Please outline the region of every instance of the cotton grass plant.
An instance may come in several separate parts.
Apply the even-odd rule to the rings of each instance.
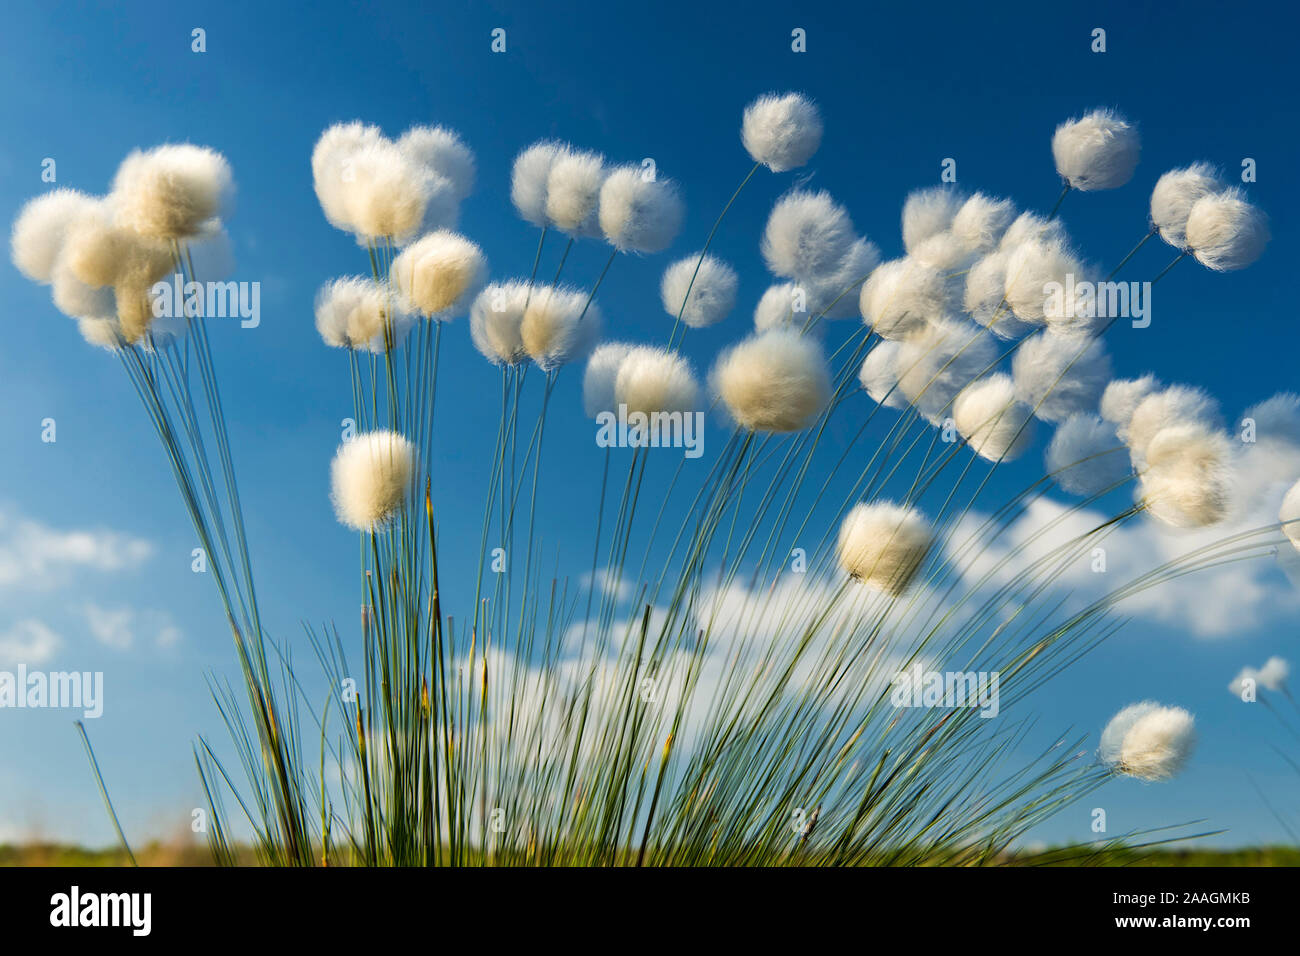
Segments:
[[[515,157],[509,195],[522,220],[539,229],[529,276],[496,278],[474,240],[458,232],[459,205],[474,183],[475,157],[454,131],[417,126],[395,139],[359,121],[326,129],[310,159],[324,220],[356,237],[368,275],[325,278],[315,306],[318,334],[339,351],[357,428],[329,466],[337,518],[357,534],[360,619],[307,630],[329,691],[317,693],[289,643],[264,635],[205,319],[168,331],[141,308],[142,281],[164,266],[195,278],[191,246],[216,230],[232,180],[220,156],[191,146],[131,156],[106,201],[62,191],[33,200],[14,225],[14,263],[73,309],[88,339],[119,356],[158,431],[227,608],[246,693],[213,684],[243,773],[201,741],[196,754],[214,822],[209,839],[218,862],[235,862],[237,833],[250,831],[259,860],[272,865],[816,865],[996,863],[1031,828],[1120,773],[1146,780],[1169,777],[1191,756],[1191,718],[1184,711],[1137,704],[1112,720],[1095,755],[1082,735],[1037,735],[1025,699],[1118,629],[1123,601],[1186,574],[1268,554],[1282,536],[1279,524],[1233,531],[1088,601],[1060,597],[1062,576],[1119,528],[1141,519],[1204,527],[1232,514],[1234,456],[1197,392],[1110,381],[1104,323],[1045,305],[1042,284],[1084,267],[1056,216],[1017,211],[1012,201],[945,188],[919,191],[902,204],[902,257],[886,262],[831,193],[792,189],[779,198],[755,247],[775,279],[746,330],[712,362],[707,390],[683,346],[687,330],[727,322],[737,301],[737,273],[708,252],[726,214],[762,167],[775,176],[808,164],[823,142],[821,112],[802,94],[767,95],[744,110],[740,140],[754,162],[696,252],[662,272],[661,303],[673,322],[657,342],[603,342],[599,287],[620,252],[652,257],[672,244],[684,222],[681,186],[569,143],[537,142]],[[463,318],[476,352],[500,371],[499,410],[476,557],[439,536],[440,499],[433,488],[440,449],[435,400],[444,326]],[[551,402],[560,375],[581,375],[584,413],[714,414],[724,429],[716,453],[693,466],[660,448],[605,449],[600,475],[552,475],[544,467],[547,417],[573,412]],[[1243,266],[1263,249],[1262,220],[1236,197],[1160,181],[1151,231],[1183,243],[1211,268]],[[1137,131],[1116,114],[1101,110],[1058,128],[1051,147],[1067,192],[1122,187],[1138,163]],[[589,567],[546,571],[536,517],[550,481],[589,479],[596,506]],[[898,706],[899,676],[913,667],[1000,674],[999,720],[983,720],[978,709]],[[1028,447],[1035,422],[1057,426],[1042,474],[1007,500],[987,501],[992,475]],[[445,594],[438,573],[447,558],[477,561],[472,593]],[[579,241],[611,248],[598,275],[576,276],[568,254]],[[1083,499],[1025,533],[1054,488]],[[1078,523],[1114,491],[1135,495],[1116,515]],[[860,313],[862,326],[827,329]]]

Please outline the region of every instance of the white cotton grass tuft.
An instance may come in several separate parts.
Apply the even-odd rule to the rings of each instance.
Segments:
[[[357,350],[362,349],[382,353],[388,345],[395,345],[404,330],[406,317],[392,302],[386,286],[368,277],[355,276],[337,279],[327,283],[319,290],[315,303],[316,328],[328,346]]]
[[[331,465],[332,500],[340,523],[360,531],[372,531],[388,522],[402,509],[417,479],[417,454],[414,446],[406,437],[391,431],[373,431],[357,435],[339,447]]]
[[[808,279],[801,283],[807,297],[807,307],[812,315],[821,315],[830,320],[839,320],[860,317],[860,288],[881,262],[878,247],[868,239],[858,238],[850,247],[844,258],[832,272],[821,278]]]
[[[553,141],[540,141],[527,147],[517,155],[512,166],[511,185],[511,198],[521,218],[539,227],[550,225],[547,216],[547,186],[551,169],[566,147],[561,143]]]
[[[619,366],[615,379],[614,392],[615,404],[626,406],[628,413],[652,414],[656,412],[691,412],[695,410],[698,396],[698,385],[688,362],[676,352],[648,346],[636,346],[631,349]]]
[[[941,319],[951,312],[956,288],[942,271],[908,258],[890,260],[878,266],[864,283],[859,296],[859,306],[864,322],[883,338],[900,340],[919,331],[929,322]]]
[[[1103,392],[1099,405],[1100,416],[1114,425],[1121,441],[1125,441],[1129,424],[1138,405],[1148,396],[1160,388],[1160,381],[1153,375],[1149,373],[1135,379],[1116,379],[1109,383]]]
[[[564,149],[555,158],[549,169],[546,185],[546,202],[545,209],[547,221],[562,232],[575,237],[599,237],[601,233],[598,215],[600,194],[606,174],[604,157],[595,153]]]
[[[209,220],[223,215],[233,193],[233,180],[230,167],[225,157],[213,150],[189,144],[168,144],[145,151],[135,150],[127,156],[116,173],[111,194],[118,223],[143,236],[155,239],[184,239],[198,234]]]
[[[724,319],[734,306],[738,285],[738,275],[729,265],[710,255],[701,256],[697,253],[670,265],[664,272],[660,287],[661,302],[667,314],[675,319],[680,314],[682,323],[694,328],[710,327]]]
[[[1199,423],[1174,424],[1157,432],[1146,448],[1139,474],[1139,498],[1148,513],[1162,523],[1177,528],[1201,528],[1220,522],[1228,513],[1230,505],[1232,448],[1230,440],[1222,432]]]
[[[67,228],[59,259],[77,279],[91,287],[128,287],[135,290],[146,289],[174,270],[170,244],[161,240],[147,237],[117,224],[112,202],[104,202],[88,210]]]
[[[914,253],[918,245],[929,238],[948,231],[955,217],[962,207],[965,200],[962,194],[952,186],[936,186],[913,191],[906,197],[901,214],[902,235],[905,249],[909,254]]]
[[[1118,188],[1130,181],[1139,160],[1140,140],[1136,127],[1115,111],[1107,109],[1098,109],[1079,118],[1065,122],[1057,127],[1052,140],[1052,151],[1058,172],[1071,188],[1088,191]]]
[[[1247,687],[1247,681],[1251,681],[1254,688],[1262,688],[1275,692],[1283,692],[1290,674],[1290,663],[1280,656],[1272,656],[1267,660],[1262,668],[1244,667],[1228,685],[1229,692],[1237,696],[1242,696]]]
[[[1058,427],[1045,453],[1045,470],[1065,492],[1082,497],[1091,497],[1105,492],[1121,483],[1132,472],[1127,450],[1117,436],[1114,425],[1095,414],[1079,413],[1066,418]]]
[[[974,320],[1000,338],[1008,340],[1018,338],[1041,325],[1018,318],[1007,305],[1005,300],[1006,270],[1009,253],[998,249],[982,257],[972,265],[965,278],[962,301],[963,310]]]
[[[1279,512],[1279,521],[1282,525],[1282,530],[1290,542],[1300,551],[1300,480],[1287,491],[1284,497]]]
[[[791,432],[804,428],[825,408],[830,396],[830,378],[822,348],[817,340],[791,329],[773,329],[741,341],[724,352],[717,361],[711,375],[713,389],[737,424],[749,430],[775,432]]]
[[[523,313],[519,331],[524,350],[539,368],[548,372],[585,357],[599,338],[601,327],[600,311],[594,302],[589,302],[588,292],[561,286],[534,288]]]
[[[871,350],[864,359],[859,372],[859,380],[871,399],[885,407],[904,409],[908,404],[907,399],[898,388],[898,369],[897,365],[898,353],[901,347],[897,341],[881,340]]]
[[[100,199],[72,189],[58,188],[28,201],[21,209],[13,224],[11,235],[11,259],[20,272],[33,281],[47,283],[52,282],[55,263],[62,249],[67,232],[75,223],[95,210],[102,203]]]
[[[1059,335],[1048,330],[1024,339],[1017,348],[1012,363],[1012,373],[1019,398],[1032,409],[1035,416],[1046,421],[1059,422],[1076,413],[1094,411],[1111,374],[1111,362],[1100,339]]]
[[[1119,436],[1128,446],[1136,463],[1140,463],[1156,434],[1169,427],[1181,424],[1198,424],[1213,428],[1222,421],[1217,401],[1201,389],[1187,386],[1171,386],[1167,388],[1152,391],[1137,402],[1128,418],[1128,422],[1118,427]]]
[[[852,577],[872,588],[895,597],[904,593],[922,565],[935,539],[928,520],[917,509],[879,500],[856,505],[843,519],[838,536],[838,559],[841,567]]]
[[[1026,241],[1008,252],[1005,264],[1004,294],[1007,307],[1022,321],[1038,324],[1048,323],[1050,297],[1046,287],[1051,283],[1057,283],[1064,287],[1071,276],[1076,283],[1087,278],[1083,264],[1061,240],[1044,242]]]
[[[968,322],[951,319],[941,319],[930,322],[902,342],[895,362],[899,373],[899,389],[920,414],[935,425],[951,414],[952,403],[960,391],[972,382],[991,371],[998,358],[996,344],[985,332]]]
[[[1170,170],[1161,176],[1153,189],[1150,200],[1150,219],[1152,226],[1169,245],[1182,249],[1187,247],[1186,225],[1192,208],[1201,198],[1222,192],[1223,186],[1214,167],[1207,163],[1195,163],[1187,167]]]
[[[1215,271],[1230,271],[1242,269],[1259,259],[1271,237],[1266,216],[1261,210],[1245,200],[1243,190],[1236,188],[1201,198],[1192,206],[1186,222],[1186,243],[1200,263]]]
[[[323,212],[329,222],[337,228],[350,232],[355,232],[347,202],[349,185],[355,180],[351,162],[352,158],[361,148],[383,142],[384,138],[380,128],[357,121],[332,125],[322,132],[313,150],[311,161],[314,187]]]
[[[796,190],[785,195],[776,202],[769,216],[761,242],[761,252],[770,271],[775,275],[801,282],[820,279],[832,274],[849,253],[857,238],[852,222],[846,210],[825,191],[813,192]]]
[[[801,329],[811,316],[808,304],[806,291],[792,282],[772,284],[762,295],[754,313],[754,326],[757,333],[776,328],[788,328]]]
[[[799,93],[762,95],[747,106],[743,115],[741,136],[743,145],[752,158],[778,174],[805,165],[820,147],[824,127],[819,110],[813,101]]]
[[[583,395],[584,411],[588,417],[595,418],[601,412],[615,412],[615,384],[619,370],[634,346],[621,342],[607,342],[597,346],[588,358],[583,378]]]
[[[477,245],[463,236],[446,230],[438,230],[424,236],[404,249],[394,260],[390,269],[390,276],[406,309],[429,318],[444,318],[463,310],[483,286],[487,275],[487,263],[482,251]]]
[[[527,281],[515,281],[491,283],[476,296],[470,308],[470,326],[471,338],[477,350],[493,364],[504,366],[515,365],[529,357],[522,338],[521,329],[526,304],[535,290]]]
[[[125,342],[115,319],[103,318],[77,318],[78,329],[83,338],[88,344],[111,351],[115,351],[124,346]]]
[[[948,230],[967,250],[978,255],[985,255],[995,250],[1016,215],[1014,204],[1009,199],[994,199],[977,192],[971,196],[963,203],[954,216]]]
[[[396,142],[398,150],[415,162],[426,167],[436,175],[446,180],[452,195],[456,202],[462,201],[472,192],[476,177],[476,165],[473,153],[464,143],[456,132],[440,126],[414,126],[407,130]]]
[[[108,319],[116,321],[117,310],[115,293],[112,287],[93,287],[80,280],[72,271],[65,258],[61,257],[55,264],[51,279],[53,304],[68,317],[87,320]]]
[[[598,215],[600,227],[607,241],[622,252],[657,253],[670,245],[680,230],[684,214],[684,207],[676,186],[672,181],[660,179],[638,166],[624,165],[610,172],[601,188]]]
[[[991,375],[970,384],[958,394],[953,404],[952,417],[958,431],[976,454],[990,461],[1010,461],[1020,456],[1032,441],[1034,430],[1029,408],[1016,399],[1014,384],[1009,376],[1000,373]]]
[[[1099,751],[1102,761],[1118,773],[1148,781],[1164,780],[1173,776],[1185,766],[1195,747],[1196,739],[1193,715],[1181,708],[1163,706],[1153,701],[1146,701],[1125,707],[1112,718],[1102,733]]]
[[[414,160],[387,139],[361,146],[347,158],[346,168],[341,172],[343,205],[348,228],[361,240],[392,239],[400,244],[431,228],[449,228],[454,226],[458,211],[451,183]]]
[[[946,273],[954,273],[963,272],[969,268],[979,254],[949,230],[932,235],[916,244],[909,253],[909,258]]]
[[[1060,219],[1049,220],[1032,212],[1024,212],[1014,219],[1001,238],[998,247],[1001,251],[1009,252],[1025,242],[1045,243],[1050,242],[1064,242],[1066,238],[1064,227]]]

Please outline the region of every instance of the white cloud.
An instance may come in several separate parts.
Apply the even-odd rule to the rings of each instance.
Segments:
[[[24,664],[29,666],[42,664],[51,658],[62,643],[62,638],[39,620],[31,618],[17,621],[7,630],[0,633],[0,665],[9,666]]]
[[[102,644],[116,650],[127,650],[136,643],[137,636],[152,632],[155,645],[161,647],[171,646],[179,640],[180,632],[165,612],[153,610],[138,611],[130,607],[104,608],[94,604],[87,604],[82,610],[93,637]]]
[[[138,567],[152,554],[153,548],[149,542],[123,533],[103,529],[85,530],[60,530],[34,520],[0,511],[0,586],[43,589],[57,585],[71,570],[82,569],[104,572],[128,570]]]

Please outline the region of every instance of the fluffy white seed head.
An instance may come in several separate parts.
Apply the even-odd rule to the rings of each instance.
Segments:
[[[830,381],[825,358],[819,341],[791,329],[774,329],[753,336],[731,347],[720,356],[711,375],[713,388],[735,421],[744,428],[759,431],[788,432],[804,428],[825,406],[830,396]]]
[[[940,318],[929,323],[903,341],[897,355],[896,366],[899,373],[899,389],[920,414],[933,423],[938,423],[951,414],[953,400],[962,389],[990,371],[996,363],[998,351],[993,339],[982,330],[967,322]]]
[[[799,93],[769,94],[759,97],[745,109],[742,124],[742,143],[755,162],[762,163],[774,172],[783,172],[805,165],[818,149],[823,133],[823,124],[818,108],[810,99]]]
[[[88,344],[111,351],[117,350],[125,344],[115,319],[101,318],[79,318],[77,322],[79,331],[83,338]]]
[[[66,233],[77,221],[93,213],[101,201],[96,198],[72,189],[58,188],[28,201],[22,208],[12,227],[11,238],[11,259],[20,272],[32,280],[43,283],[51,282],[55,263],[63,246]]]
[[[426,167],[436,175],[446,180],[456,202],[462,201],[473,191],[476,175],[476,167],[474,155],[455,132],[440,126],[414,126],[407,130],[397,141],[396,146],[412,160]]]
[[[973,254],[985,255],[995,250],[1016,215],[1013,201],[1005,199],[998,200],[976,192],[964,202],[954,216],[948,231]]]
[[[1149,514],[1161,522],[1177,528],[1199,528],[1217,523],[1227,515],[1230,503],[1232,445],[1224,433],[1198,423],[1170,425],[1156,433],[1147,447],[1140,473],[1140,498]]]
[[[1189,215],[1196,202],[1205,197],[1221,192],[1223,187],[1213,166],[1207,163],[1195,163],[1188,167],[1171,170],[1161,176],[1152,191],[1150,202],[1150,221],[1164,241],[1178,248],[1186,248],[1186,228]]]
[[[384,352],[386,344],[395,345],[405,329],[405,318],[392,301],[385,286],[367,277],[345,277],[326,283],[318,292],[315,304],[316,327],[326,345],[336,347]]]
[[[812,314],[809,309],[807,292],[792,282],[772,284],[764,293],[755,309],[754,318],[755,331],[761,332],[776,328],[788,328],[801,329]]]
[[[481,249],[473,242],[458,234],[445,230],[438,230],[424,236],[406,248],[395,258],[391,267],[391,277],[406,309],[429,318],[445,318],[463,310],[484,285],[487,273],[487,263]]]
[[[685,208],[673,181],[651,177],[638,166],[626,165],[609,172],[601,189],[599,204],[599,223],[607,241],[617,249],[626,252],[655,253],[661,251],[671,243],[680,230]]]
[[[233,191],[233,181],[229,164],[223,156],[213,150],[188,144],[168,144],[146,151],[132,151],[120,166],[113,183],[112,196],[119,223],[143,236],[155,239],[184,239],[198,234],[209,220],[222,215]]]
[[[1300,480],[1288,490],[1284,497],[1279,513],[1279,520],[1282,524],[1283,531],[1296,549],[1300,551]]]
[[[1057,241],[1064,242],[1066,238],[1063,223],[1058,219],[1049,220],[1032,212],[1024,212],[1014,220],[1003,235],[999,243],[999,250],[1009,252],[1025,242],[1036,242],[1041,243]]]
[[[51,280],[53,302],[58,309],[69,317],[80,319],[107,319],[116,320],[117,309],[113,287],[91,287],[73,275],[65,257],[60,257],[55,264]]]
[[[902,234],[905,248],[910,255],[922,241],[948,230],[964,202],[964,197],[954,188],[946,186],[937,186],[912,191],[905,200],[901,217]]]
[[[1200,424],[1210,428],[1217,425],[1221,418],[1217,402],[1201,389],[1184,386],[1173,386],[1144,395],[1137,403],[1128,418],[1127,424],[1121,424],[1118,429],[1119,436],[1129,447],[1135,462],[1141,462],[1154,436],[1163,429],[1180,424]]]
[[[417,455],[414,445],[403,436],[391,431],[374,431],[360,434],[340,446],[331,465],[332,499],[340,523],[360,531],[372,531],[386,523],[401,510],[417,478]]]
[[[548,226],[547,209],[547,186],[551,170],[555,162],[566,148],[563,144],[552,141],[541,141],[526,148],[517,155],[512,168],[511,185],[511,198],[521,218],[539,227]]]
[[[1198,200],[1192,207],[1186,222],[1186,243],[1201,264],[1215,271],[1230,271],[1245,268],[1260,258],[1271,237],[1266,215],[1247,201],[1241,189],[1231,189]]]
[[[889,261],[878,266],[863,284],[859,299],[859,305],[864,322],[883,338],[901,340],[921,330],[927,323],[941,319],[951,311],[957,286],[940,270],[908,258]]]
[[[1062,241],[1039,242],[1028,241],[1009,251],[1007,256],[1004,290],[1006,305],[1021,320],[1032,323],[1045,323],[1048,318],[1050,296],[1047,287],[1052,282],[1064,287],[1070,276],[1076,283],[1087,278],[1083,264]]]
[[[1061,423],[1046,451],[1045,464],[1048,475],[1053,476],[1060,487],[1068,493],[1084,497],[1100,494],[1120,483],[1131,473],[1128,452],[1117,436],[1113,425],[1096,415],[1081,413],[1070,416]]]
[[[933,235],[914,245],[909,254],[909,258],[928,266],[938,269],[944,273],[963,272],[969,268],[977,258],[977,253],[950,231],[944,231]]]
[[[412,159],[392,142],[385,140],[365,144],[350,155],[341,173],[343,205],[348,228],[361,239],[372,240],[386,237],[402,243],[429,228],[454,226],[457,210],[451,183]]]
[[[1085,191],[1110,189],[1122,186],[1131,179],[1139,159],[1140,141],[1137,129],[1116,112],[1108,109],[1098,109],[1077,119],[1068,121],[1057,127],[1052,142],[1052,150],[1058,173],[1073,188]]]
[[[1242,696],[1248,680],[1252,682],[1254,688],[1263,688],[1271,691],[1278,692],[1284,689],[1290,673],[1290,665],[1285,659],[1278,656],[1271,656],[1262,668],[1244,667],[1229,685],[1228,689],[1234,696]]]
[[[882,406],[902,409],[907,407],[907,399],[897,387],[898,381],[897,357],[900,347],[900,343],[883,339],[877,343],[866,356],[860,369],[859,379],[863,387],[872,399]]]
[[[76,278],[91,287],[128,286],[138,289],[147,288],[173,271],[173,259],[169,244],[162,240],[146,237],[117,223],[113,202],[106,202],[88,210],[67,228],[59,262],[64,263]]]
[[[661,301],[667,314],[676,319],[680,311],[682,322],[691,327],[698,328],[710,326],[724,319],[734,306],[738,284],[737,274],[730,266],[712,256],[705,255],[702,259],[696,254],[678,261],[665,269],[660,286]],[[687,300],[687,288],[691,291]]]
[[[971,318],[1000,338],[1008,340],[1018,338],[1040,324],[1019,319],[1007,305],[1004,297],[1008,252],[997,250],[986,255],[974,263],[965,277],[962,305]]]
[[[933,533],[927,519],[914,508],[898,505],[888,501],[857,504],[844,518],[838,535],[838,557],[841,567],[851,576],[872,588],[893,596],[902,595],[920,568],[933,542]]]
[[[833,274],[848,254],[857,238],[849,214],[826,192],[793,191],[779,199],[770,213],[761,243],[761,251],[769,269],[773,274],[798,281],[817,280]]]
[[[859,317],[860,290],[865,281],[877,267],[880,261],[879,251],[875,244],[864,238],[859,238],[853,243],[845,257],[833,272],[822,278],[806,279],[799,285],[806,293],[808,311],[813,315],[824,315],[826,319],[835,320]]]
[[[1013,460],[1021,455],[1033,439],[1033,423],[1029,408],[1016,399],[1014,384],[1006,374],[992,374],[969,385],[958,394],[953,404],[953,419],[958,431],[966,440],[975,453],[991,461]]]
[[[619,367],[615,379],[614,393],[616,405],[625,405],[629,414],[639,412],[648,415],[657,412],[690,412],[695,410],[698,393],[698,386],[688,362],[678,354],[664,349],[638,345],[630,350]]]
[[[329,222],[337,228],[350,232],[355,231],[347,205],[348,190],[355,177],[351,162],[354,155],[365,147],[382,143],[385,139],[378,127],[354,121],[330,126],[321,135],[314,148],[311,160],[314,187],[323,212]]]
[[[599,338],[601,323],[600,311],[594,301],[588,306],[588,292],[562,286],[534,288],[526,306],[520,326],[520,337],[527,355],[545,372],[585,357]]]
[[[1182,708],[1164,707],[1153,701],[1146,701],[1128,706],[1115,715],[1107,725],[1101,737],[1100,756],[1115,772],[1148,781],[1168,779],[1180,771],[1191,756],[1196,742],[1193,716]]]
[[[1085,337],[1065,336],[1046,331],[1027,338],[1018,347],[1012,363],[1012,371],[1018,397],[1032,409],[1037,418],[1058,423],[1075,413],[1096,411],[1102,393],[1111,375],[1110,359],[1100,340]]]
[[[480,353],[491,362],[498,365],[515,365],[529,356],[522,340],[521,328],[526,304],[530,298],[530,284],[521,280],[502,283],[490,283],[475,297],[470,310],[470,328],[472,341]],[[536,293],[539,289],[532,287],[531,292]]]
[[[546,215],[549,222],[564,233],[578,237],[598,237],[601,233],[598,218],[600,193],[606,174],[606,169],[603,156],[595,153],[564,149],[557,155],[549,170],[546,186]]]
[[[588,417],[594,418],[602,412],[615,412],[615,384],[619,369],[633,348],[630,344],[619,342],[607,342],[596,347],[588,359],[583,379],[583,394],[584,410]]]
[[[1109,383],[1104,390],[1100,401],[1099,410],[1102,418],[1116,426],[1116,431],[1121,441],[1125,441],[1129,424],[1138,405],[1148,396],[1159,388],[1160,384],[1153,374],[1149,373],[1135,379],[1117,379]]]

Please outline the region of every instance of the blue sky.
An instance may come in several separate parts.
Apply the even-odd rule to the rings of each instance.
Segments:
[[[528,274],[537,233],[515,217],[506,188],[513,155],[538,138],[559,137],[622,162],[648,158],[682,186],[688,213],[682,234],[665,256],[617,261],[600,293],[611,335],[662,342],[671,324],[658,305],[658,277],[666,264],[695,250],[749,164],[737,135],[743,105],[766,90],[801,89],[821,103],[827,135],[805,174],[848,206],[856,225],[892,257],[902,253],[897,217],[908,190],[937,183],[943,158],[956,158],[959,183],[1045,212],[1060,190],[1047,145],[1056,123],[1091,107],[1116,106],[1142,127],[1143,157],[1133,182],[1117,191],[1069,196],[1061,213],[1078,246],[1097,264],[1114,264],[1144,233],[1148,191],[1163,170],[1207,159],[1235,177],[1245,156],[1258,163],[1249,196],[1271,214],[1274,238],[1263,259],[1244,272],[1219,275],[1185,261],[1160,285],[1150,329],[1115,328],[1109,341],[1117,378],[1149,372],[1209,389],[1228,413],[1295,386],[1293,297],[1283,295],[1298,248],[1283,211],[1295,207],[1299,136],[1282,114],[1295,81],[1290,44],[1294,25],[1187,3],[1174,15],[1156,5],[1017,5],[1004,10],[905,4],[882,10],[753,3],[726,13],[699,4],[605,5],[318,3],[289,13],[264,4],[39,4],[8,11],[0,46],[0,219],[10,223],[24,201],[42,191],[41,160],[55,158],[59,185],[103,193],[128,150],[174,140],[212,145],[230,158],[239,190],[229,225],[241,279],[262,283],[262,326],[223,326],[213,335],[269,630],[299,642],[302,621],[354,623],[355,542],[330,513],[327,465],[350,407],[346,365],[316,337],[311,300],[324,280],[365,269],[364,252],[322,218],[307,161],[320,130],[337,121],[364,118],[394,136],[415,122],[454,127],[478,155],[478,187],[462,208],[461,229],[484,247],[496,278]],[[234,674],[230,643],[210,581],[190,571],[191,530],[154,437],[117,362],[82,342],[74,326],[7,262],[0,269],[7,333],[0,354],[0,554],[21,570],[0,580],[0,636],[39,622],[59,639],[49,667],[105,671],[108,709],[88,726],[129,835],[164,834],[186,823],[200,796],[189,748],[198,732],[222,738],[203,673]],[[1179,615],[1143,616],[1034,699],[1043,726],[1095,733],[1119,707],[1146,696],[1194,710],[1203,736],[1197,760],[1181,779],[1156,787],[1118,780],[1099,797],[1116,830],[1204,818],[1232,845],[1282,838],[1254,787],[1293,807],[1300,783],[1270,747],[1287,741],[1265,712],[1244,709],[1224,688],[1240,666],[1295,653],[1295,591],[1277,568],[1249,576],[1251,612],[1231,634],[1197,635]],[[42,836],[105,843],[112,839],[69,715],[55,710],[0,713],[0,839]],[[477,544],[478,512],[495,430],[499,377],[472,351],[462,319],[444,337],[435,482],[445,537]],[[687,349],[698,369],[749,328],[749,313],[769,281],[756,246],[769,207],[793,180],[763,171],[741,196],[712,247],[741,273],[739,305],[726,323],[690,336]],[[560,377],[546,457],[592,479],[555,482],[541,537],[587,555],[597,456],[572,373]],[[574,247],[565,276],[590,284],[608,252],[590,240]],[[1173,258],[1167,245],[1148,242],[1124,277],[1148,280]],[[1086,807],[1045,826],[1042,839],[1088,838]],[[1018,490],[1041,468],[1041,445],[999,481]],[[1089,52],[1092,28],[1107,29],[1107,53]],[[807,53],[790,52],[790,31],[807,30]],[[192,28],[206,30],[207,53],[190,52]],[[507,53],[490,52],[490,32],[506,29]],[[39,440],[44,418],[57,420],[57,443]],[[76,544],[108,541],[114,560]]]

